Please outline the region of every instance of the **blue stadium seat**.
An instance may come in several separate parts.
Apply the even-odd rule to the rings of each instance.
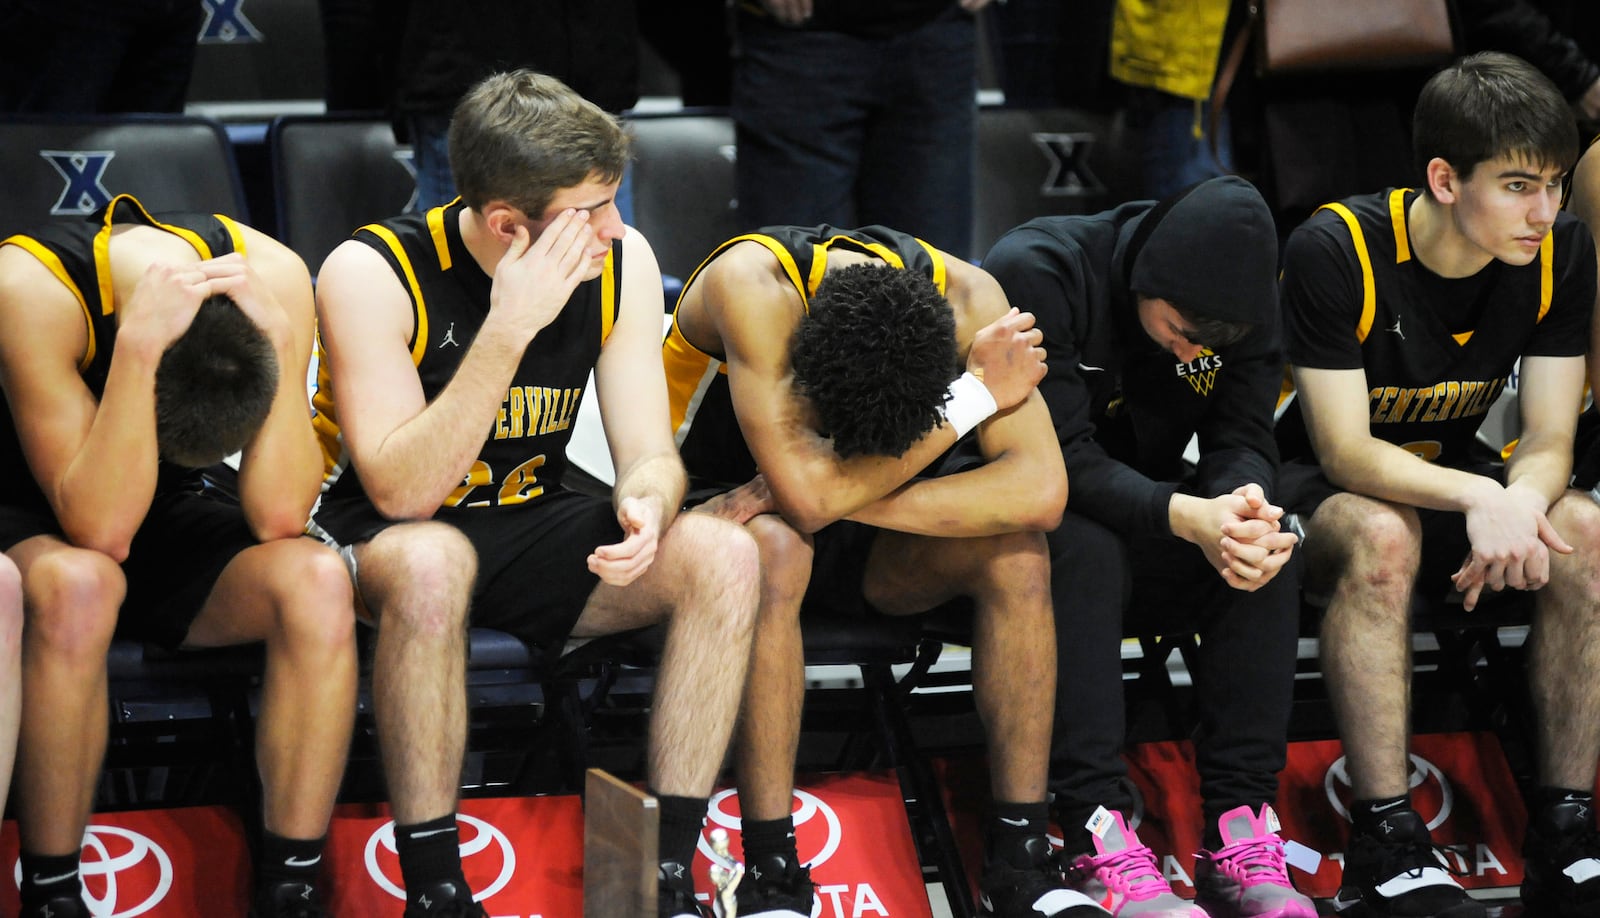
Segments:
[[[0,147],[0,237],[52,220],[77,220],[105,205],[115,194],[133,194],[151,211],[185,210],[222,213],[249,223],[245,197],[233,153],[221,124],[206,117],[167,115],[75,116],[0,116],[0,130],[7,140]]]

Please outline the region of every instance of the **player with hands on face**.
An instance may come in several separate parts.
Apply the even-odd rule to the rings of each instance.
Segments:
[[[465,636],[468,624],[502,629],[557,655],[569,637],[591,637],[667,623],[652,708],[645,777],[660,803],[659,918],[699,915],[687,868],[736,717],[761,578],[754,541],[740,526],[703,514],[679,514],[687,479],[672,439],[661,360],[662,280],[648,240],[622,223],[614,201],[628,154],[628,137],[617,121],[553,78],[524,70],[488,76],[461,99],[450,126],[450,160],[461,199],[449,205],[364,227],[331,254],[317,279],[322,357],[317,420],[331,473],[314,527],[349,560],[363,612],[375,624],[374,709],[410,917],[485,915],[463,873],[456,827],[457,792],[466,737]],[[597,397],[616,474],[610,500],[565,488],[566,449],[581,400]]]

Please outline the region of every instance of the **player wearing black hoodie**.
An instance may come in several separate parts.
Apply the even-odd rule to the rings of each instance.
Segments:
[[[1095,216],[1040,217],[1009,232],[983,262],[1018,307],[1033,311],[1043,332],[1049,370],[1039,389],[1051,412],[1073,489],[1062,525],[1050,538],[1059,654],[1051,785],[1075,883],[1120,915],[1202,915],[1176,896],[1126,821],[1133,808],[1121,755],[1124,727],[1120,653],[1124,613],[1133,609],[1142,626],[1195,630],[1202,635],[1197,675],[1201,721],[1196,744],[1207,836],[1195,871],[1200,904],[1213,917],[1258,913],[1266,901],[1285,916],[1315,915],[1310,902],[1289,884],[1271,806],[1284,756],[1295,656],[1298,583],[1285,568],[1297,539],[1278,527],[1281,510],[1271,503],[1278,457],[1273,438],[1273,412],[1284,369],[1276,291],[1277,235],[1268,208],[1254,187],[1235,176],[1205,181],[1161,202],[1131,202]],[[1262,861],[1276,864],[1276,870],[1245,869]],[[1197,438],[1198,458],[1185,458]]]

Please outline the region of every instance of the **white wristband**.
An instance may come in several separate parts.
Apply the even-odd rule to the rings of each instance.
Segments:
[[[993,396],[982,381],[970,372],[966,372],[948,385],[945,403],[941,410],[946,420],[954,428],[958,438],[963,437],[980,423],[997,412],[998,406]]]

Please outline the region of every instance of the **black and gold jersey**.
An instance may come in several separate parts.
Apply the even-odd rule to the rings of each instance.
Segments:
[[[103,394],[116,339],[119,305],[114,298],[110,246],[113,228],[123,225],[145,225],[166,231],[187,241],[204,260],[247,249],[240,225],[224,215],[180,212],[153,215],[131,195],[119,195],[100,210],[81,221],[53,222],[0,240],[0,246],[17,246],[34,256],[72,293],[83,313],[87,331],[87,345],[78,366],[86,385],[97,398]],[[42,508],[47,506],[25,462],[8,404],[0,400],[3,433],[0,437],[0,502]],[[160,488],[190,479],[190,472],[162,462]]]
[[[755,464],[740,429],[731,401],[723,355],[705,353],[686,340],[675,319],[665,341],[663,354],[668,383],[673,431],[687,470],[697,483],[733,486],[747,481],[755,475]],[[821,225],[809,227],[789,226],[766,227],[721,243],[689,277],[679,303],[709,264],[734,244],[752,240],[770,250],[807,307],[825,272],[829,250],[853,251],[873,255],[893,267],[925,273],[942,294],[947,285],[944,255],[930,245],[910,235],[879,226],[850,230]]]
[[[1591,236],[1581,222],[1562,212],[1531,263],[1519,266],[1496,260],[1468,278],[1442,278],[1414,258],[1406,212],[1419,191],[1394,189],[1324,206],[1293,233],[1287,247],[1282,282],[1289,362],[1297,367],[1364,370],[1368,387],[1370,425],[1373,435],[1428,460],[1454,465],[1466,462],[1478,427],[1522,356],[1580,356],[1585,352],[1595,289],[1595,257]]]
[[[560,313],[528,346],[470,472],[445,501],[445,507],[478,508],[510,506],[533,501],[558,484],[567,465],[566,449],[589,376],[617,316],[622,263],[621,247],[612,246],[601,277],[580,284]],[[492,278],[475,263],[461,237],[458,219],[463,206],[459,201],[421,214],[408,215],[360,228],[352,237],[378,251],[408,291],[413,321],[410,353],[427,400],[433,401],[453,377],[489,310]],[[338,408],[334,401],[326,352],[319,341],[319,365],[313,419],[325,456],[324,506],[338,499],[365,495],[341,441]]]

